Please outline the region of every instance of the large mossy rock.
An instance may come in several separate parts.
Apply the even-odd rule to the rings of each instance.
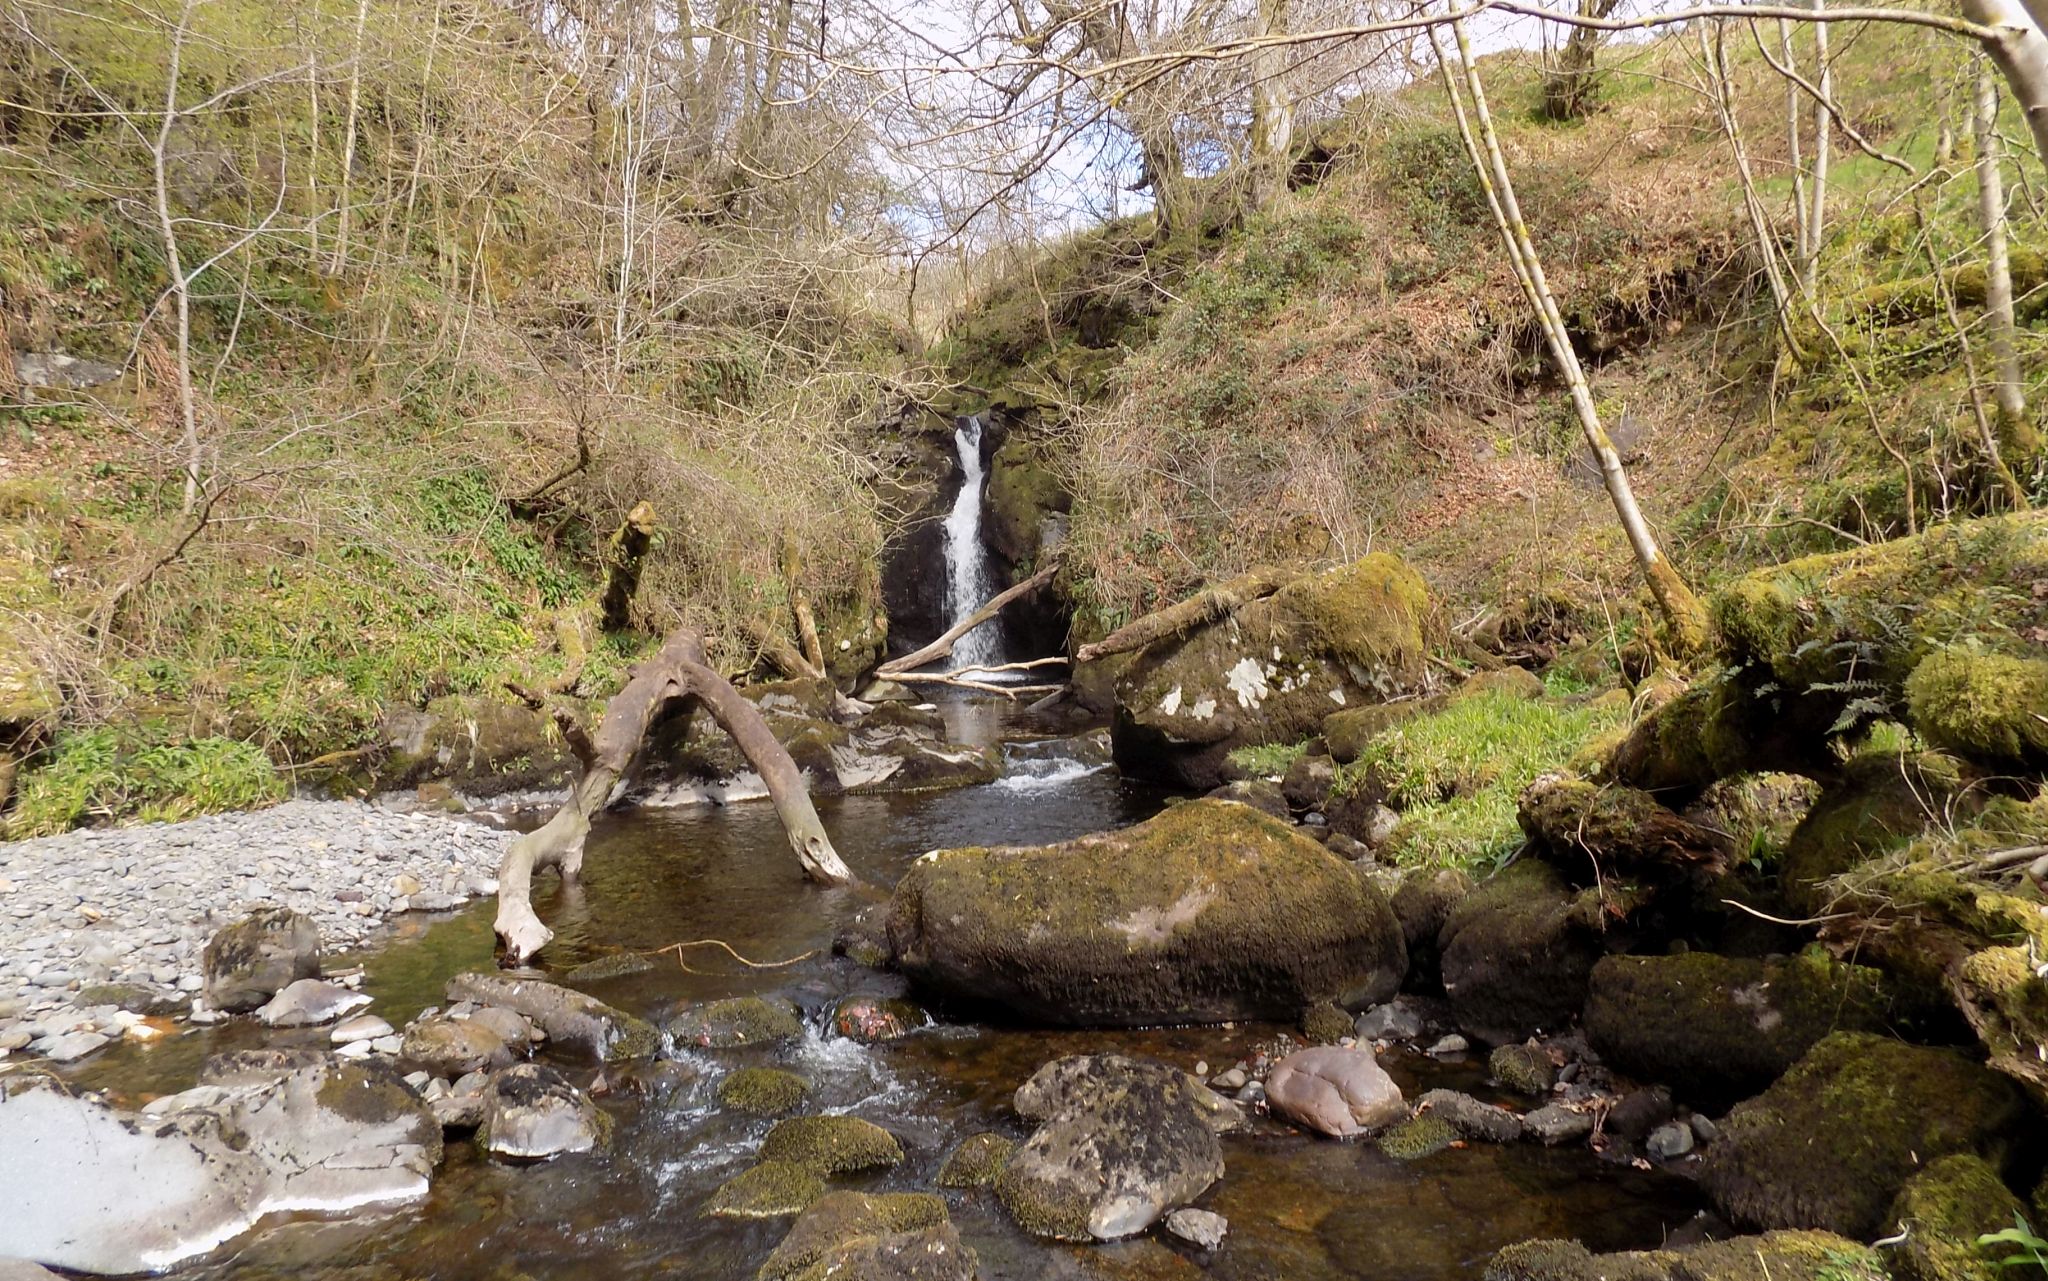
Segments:
[[[1625,781],[1653,791],[1696,791],[1724,774],[1761,768],[1824,773],[1831,763],[1823,749],[1831,738],[1885,715],[1903,715],[1929,742],[1968,760],[1999,768],[2048,763],[2048,734],[2035,716],[2048,680],[2040,641],[2048,626],[2048,512],[2031,512],[1939,525],[1919,535],[1843,552],[1803,558],[1747,575],[1714,594],[1710,606],[1727,669],[1644,719],[1615,755],[1616,773]]]
[[[1291,1018],[1320,1001],[1352,1006],[1384,1000],[1399,989],[1406,961],[1400,926],[1379,890],[1358,870],[1294,828],[1242,804],[1197,799],[1133,827],[1043,847],[977,847],[930,852],[916,861],[898,884],[886,917],[888,946],[897,967],[921,986],[964,1000],[998,1003],[1028,1018],[1062,1025],[1107,1026]]]
[[[1826,1232],[1777,1231],[1675,1249],[1595,1255],[1578,1241],[1542,1240],[1522,1242],[1499,1251],[1485,1268],[1482,1281],[1887,1281],[1887,1272],[1873,1249]]]
[[[1198,789],[1212,788],[1230,776],[1227,754],[1236,747],[1298,741],[1315,734],[1326,716],[1339,709],[1380,702],[1418,686],[1424,674],[1427,591],[1420,577],[1397,557],[1379,552],[1335,570],[1307,576],[1186,635],[1157,642],[1136,654],[1117,682],[1112,737],[1117,766],[1127,775]]]
[[[972,1281],[976,1273],[976,1255],[963,1245],[940,1197],[924,1193],[869,1193],[842,1191],[828,1194],[806,1208],[757,1273],[758,1281],[947,1281]]]
[[[1553,772],[1537,777],[1518,797],[1517,819],[1538,854],[1557,867],[1575,885],[1595,884],[1620,874],[1664,881],[1725,872],[1733,854],[1728,836],[1686,820],[1645,792],[1626,786],[1597,784]]]
[[[1598,890],[1573,892],[1553,866],[1525,858],[1474,889],[1449,910],[1439,941],[1443,984],[1460,1028],[1488,1043],[1503,1044],[1565,1029],[1583,1008],[1593,967],[1603,953],[1607,915]]]
[[[573,775],[576,762],[547,715],[502,698],[478,693],[437,697],[423,708],[395,707],[386,710],[379,730],[384,751],[370,781],[374,790],[408,789],[428,780],[445,781],[464,793],[486,796],[563,784]]]
[[[1816,948],[1795,957],[1759,960],[1697,952],[1670,956],[1609,956],[1594,965],[1583,1021],[1588,1040],[1606,1062],[1643,1081],[1668,1085],[1683,1100],[1718,1110],[1766,1088],[1831,1031],[1882,1031],[1890,1007],[1882,975],[1871,968],[1842,964]]]
[[[1988,798],[1977,785],[1976,776],[1958,761],[1941,753],[1863,754],[1849,762],[1836,780],[1826,787],[1789,838],[1778,869],[1781,886],[1792,903],[1806,910],[1822,909],[1832,891],[1828,881],[1885,853],[1905,847],[1932,824],[1950,824],[1975,812]]]
[[[1022,1228],[1036,1235],[1079,1242],[1115,1240],[1141,1232],[1174,1208],[1190,1203],[1224,1174],[1218,1131],[1236,1122],[1236,1113],[1197,1080],[1166,1064],[1114,1055],[1063,1058],[1045,1066],[1016,1092],[1018,1115],[1040,1124],[997,1174],[995,1188],[1000,1201]]]
[[[1992,1281],[2002,1273],[1996,1262],[2001,1256],[1978,1244],[1978,1237],[2013,1227],[2026,1210],[1992,1167],[1976,1156],[1959,1154],[1938,1159],[1904,1185],[1886,1218],[1887,1227],[1905,1235],[1890,1257],[1893,1275],[1901,1281]]]
[[[1999,1166],[2029,1141],[2034,1121],[2016,1084],[1954,1050],[1912,1046],[1870,1034],[1843,1032],[1824,1038],[1769,1090],[1732,1110],[1701,1166],[1700,1183],[1719,1210],[1738,1224],[1762,1228],[1816,1228],[1864,1239],[1877,1235],[1895,1195],[1922,1167],[1945,1156],[1974,1153]]]

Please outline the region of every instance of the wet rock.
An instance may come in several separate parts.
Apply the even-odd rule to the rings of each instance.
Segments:
[[[2004,1184],[1997,1171],[1976,1156],[1954,1155],[1935,1161],[1905,1184],[1885,1217],[1886,1225],[1904,1237],[1889,1256],[1890,1271],[1900,1281],[1992,1281],[2007,1270],[1996,1265],[1995,1252],[1978,1246],[1978,1237],[2011,1228],[2026,1215],[2023,1205]]]
[[[339,985],[316,979],[300,979],[287,986],[256,1012],[263,1023],[274,1027],[289,1028],[315,1026],[335,1021],[370,1004],[371,997]]]
[[[1473,880],[1465,872],[1452,868],[1411,868],[1379,883],[1388,893],[1389,904],[1401,926],[1409,957],[1408,991],[1431,991],[1441,986],[1440,939],[1452,911],[1473,891]]]
[[[644,1020],[618,1010],[580,992],[538,980],[468,972],[450,979],[444,991],[448,1001],[468,1001],[512,1010],[533,1022],[559,1047],[572,1048],[600,1061],[613,1062],[650,1057],[661,1047],[660,1033]]]
[[[678,1010],[668,1021],[664,1030],[675,1044],[701,1048],[731,1048],[791,1042],[802,1038],[803,1026],[798,1008],[786,999],[751,996],[716,1000]]]
[[[827,1176],[897,1166],[905,1157],[897,1138],[872,1122],[849,1115],[799,1117],[777,1122],[764,1139],[760,1154],[763,1161],[789,1161]]]
[[[784,1160],[768,1160],[756,1165],[728,1180],[715,1190],[704,1210],[708,1216],[730,1218],[769,1218],[795,1215],[826,1194],[826,1184],[821,1176],[803,1164]]]
[[[1289,767],[1280,784],[1280,791],[1287,805],[1296,813],[1319,808],[1328,797],[1335,779],[1336,765],[1328,755],[1302,755]]]
[[[1525,1115],[1522,1119],[1527,1134],[1547,1146],[1556,1146],[1584,1139],[1590,1135],[1594,1124],[1591,1116],[1559,1104],[1549,1104]]]
[[[1481,885],[1450,910],[1440,939],[1444,987],[1461,1029],[1491,1044],[1519,1042],[1539,1033],[1566,1029],[1583,1006],[1592,968],[1601,953],[1604,910],[1596,890],[1575,895],[1565,888],[1556,870],[1541,862],[1525,858]]]
[[[541,1161],[567,1154],[589,1152],[603,1145],[610,1131],[610,1120],[582,1093],[551,1068],[535,1063],[521,1063],[497,1073],[491,1080],[489,1110],[479,1133],[479,1142],[492,1156],[511,1161]]]
[[[206,1001],[214,1008],[233,1013],[252,1011],[295,981],[319,976],[320,937],[312,919],[285,908],[266,908],[218,931],[203,952]]]
[[[730,1073],[719,1082],[717,1093],[720,1103],[725,1107],[759,1116],[777,1116],[797,1109],[810,1092],[810,1084],[797,1074],[772,1068],[750,1067]]]
[[[1358,1005],[1392,996],[1406,967],[1399,927],[1379,892],[1353,868],[1298,831],[1246,807],[1204,800],[1174,806],[1146,823],[1053,846],[942,850],[920,857],[902,878],[891,901],[887,930],[897,966],[914,981],[963,999],[998,1002],[1026,1016],[1059,1024],[1112,1025],[1291,1017],[1319,1000]]]
[[[1174,1211],[1166,1217],[1166,1231],[1176,1238],[1201,1250],[1212,1251],[1220,1247],[1228,1231],[1228,1219],[1214,1212],[1184,1207]]]
[[[436,1120],[445,1130],[474,1130],[482,1126],[489,1116],[493,1101],[489,1079],[484,1073],[470,1073],[444,1092],[430,1099],[430,1108]]]
[[[189,1002],[177,994],[134,983],[91,984],[80,989],[73,998],[73,1004],[80,1008],[110,1006],[133,1013],[145,1015],[171,1014],[183,1010]]]
[[[1233,1123],[1233,1108],[1186,1074],[1164,1064],[1115,1054],[1061,1059],[1045,1066],[1017,1091],[1018,1114],[1041,1123],[1000,1172],[995,1185],[999,1199],[1021,1227],[1037,1235],[1072,1241],[1111,1240],[1139,1233],[1169,1211],[1192,1201],[1223,1175],[1223,1159],[1217,1131]]]
[[[1404,1120],[1382,1133],[1376,1141],[1377,1148],[1385,1155],[1395,1160],[1408,1161],[1419,1160],[1450,1148],[1459,1138],[1458,1130],[1442,1117],[1427,1112]]]
[[[1302,1016],[1301,1026],[1304,1037],[1312,1044],[1334,1045],[1355,1035],[1354,1018],[1331,1002],[1323,1002],[1309,1008]]]
[[[1537,855],[1557,866],[1570,883],[1584,886],[1620,876],[1638,876],[1663,881],[1725,873],[1734,852],[1726,834],[1693,825],[1642,790],[1609,783],[1594,783],[1556,772],[1537,777],[1518,797],[1518,821]]]
[[[1465,1138],[1494,1143],[1509,1143],[1524,1138],[1524,1121],[1519,1115],[1460,1092],[1435,1088],[1423,1094],[1418,1101],[1418,1112],[1438,1116]]]
[[[1292,813],[1278,785],[1262,779],[1248,779],[1228,782],[1208,792],[1204,799],[1244,804],[1283,821],[1292,822]]]
[[[69,1064],[94,1053],[112,1043],[112,1037],[89,1029],[81,1029],[49,1037],[37,1043],[43,1056],[56,1064]]]
[[[1418,684],[1424,673],[1422,617],[1428,594],[1420,579],[1394,556],[1375,554],[1326,573],[1309,575],[1184,636],[1158,642],[1133,655],[1117,683],[1112,740],[1118,767],[1131,776],[1197,789],[1213,787],[1229,776],[1228,752],[1239,746],[1300,741],[1315,734],[1326,716],[1341,708],[1382,701]]]
[[[935,1195],[918,1193],[873,1194],[845,1191],[828,1194],[806,1209],[760,1269],[758,1281],[967,1281],[973,1281],[977,1266],[974,1254],[963,1245],[948,1218],[944,1201]]]
[[[1542,1240],[1519,1243],[1497,1253],[1483,1272],[1483,1281],[1885,1281],[1887,1274],[1874,1251],[1854,1241],[1818,1232],[1770,1232],[1761,1236],[1741,1237],[1658,1251],[1595,1255],[1578,1241]]]
[[[515,1052],[521,1051],[534,1040],[535,1028],[525,1017],[511,1010],[495,1006],[475,1010],[468,1015],[468,1020],[490,1031]]]
[[[1266,1082],[1269,1107],[1313,1131],[1334,1137],[1347,1138],[1382,1128],[1406,1116],[1406,1106],[1398,1087],[1367,1050],[1320,1046],[1288,1056],[1273,1069]]]
[[[1497,1046],[1488,1058],[1489,1069],[1494,1079],[1504,1086],[1525,1095],[1538,1096],[1548,1095],[1557,1078],[1557,1065],[1552,1062],[1548,1054],[1533,1044],[1517,1044]]]
[[[897,1040],[927,1025],[930,1021],[925,1012],[912,1002],[896,998],[856,995],[842,999],[832,1012],[833,1029],[841,1036],[865,1044]]]
[[[1684,1122],[1668,1122],[1652,1131],[1645,1142],[1645,1149],[1652,1158],[1665,1161],[1675,1160],[1692,1152],[1695,1145],[1695,1137],[1692,1128]]]
[[[1427,1052],[1434,1057],[1444,1058],[1463,1055],[1469,1051],[1470,1045],[1466,1037],[1452,1032],[1432,1043]]]
[[[504,1067],[512,1063],[514,1056],[501,1037],[484,1024],[468,1019],[435,1016],[417,1021],[406,1029],[401,1041],[400,1057],[407,1066],[444,1077],[457,1077],[476,1071]]]
[[[615,979],[652,971],[656,963],[644,954],[628,952],[598,958],[572,968],[564,977],[571,983],[577,984]]]
[[[1660,1085],[1633,1090],[1618,1099],[1609,1111],[1606,1124],[1607,1131],[1629,1143],[1643,1143],[1650,1133],[1673,1118],[1675,1111],[1671,1090]]]
[[[1879,971],[1841,963],[1817,948],[1798,956],[1756,960],[1695,952],[1672,956],[1616,956],[1604,958],[1593,967],[1584,1020],[1588,1041],[1608,1063],[1638,1079],[1668,1083],[1681,1098],[1714,1107],[1725,1106],[1767,1087],[1831,1030],[1878,1031],[1887,1026],[1890,1003]]]
[[[1923,1166],[1949,1155],[1976,1154],[1996,1164],[2029,1137],[2028,1108],[2015,1083],[1955,1051],[1913,1046],[1870,1034],[1836,1033],[1821,1041],[1766,1093],[1737,1106],[1722,1123],[1722,1134],[1701,1162],[1700,1183],[1719,1210],[1736,1223],[1766,1228],[1814,1227],[1863,1238],[1877,1235],[1893,1196]]]
[[[937,1175],[937,1186],[948,1188],[964,1188],[985,1186],[992,1183],[1016,1149],[1015,1141],[992,1131],[969,1136],[951,1153]]]
[[[339,1213],[363,1206],[401,1204],[423,1196],[440,1153],[440,1128],[396,1076],[370,1065],[343,1064],[324,1055],[256,1056],[222,1058],[209,1064],[206,1103],[143,1116],[119,1112],[93,1097],[75,1095],[47,1077],[15,1080],[0,1089],[0,1205],[0,1253],[77,1271],[128,1273],[160,1270],[239,1235],[268,1213],[285,1208]]]

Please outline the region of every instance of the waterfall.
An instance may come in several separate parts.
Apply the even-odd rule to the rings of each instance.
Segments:
[[[977,415],[959,418],[955,434],[956,451],[962,475],[962,485],[944,524],[944,553],[948,580],[949,626],[958,623],[993,596],[997,590],[981,535],[982,501],[985,476],[981,450],[983,419]],[[999,623],[987,623],[955,641],[952,669],[999,661]]]

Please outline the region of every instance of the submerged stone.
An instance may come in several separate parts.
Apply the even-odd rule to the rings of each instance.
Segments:
[[[934,1195],[918,1193],[873,1194],[845,1191],[827,1194],[806,1209],[757,1274],[761,1281],[810,1281],[829,1277],[836,1281],[971,1281],[976,1269],[973,1253],[962,1246],[950,1223],[944,1200]]]
[[[788,1000],[749,996],[722,999],[681,1009],[670,1017],[665,1028],[670,1039],[679,1045],[701,1048],[735,1048],[800,1040],[804,1030],[799,1009]]]
[[[564,1155],[592,1151],[603,1144],[611,1129],[609,1120],[591,1100],[550,1067],[526,1062],[501,1071],[491,1080],[489,1110],[478,1137],[479,1143],[495,1157],[516,1161],[541,1161]]]
[[[1406,968],[1399,925],[1381,894],[1359,871],[1295,829],[1244,806],[1205,800],[1178,805],[1135,827],[1044,847],[990,847],[938,851],[917,860],[897,885],[886,929],[897,966],[913,981],[960,999],[996,1002],[1028,1017],[1058,1024],[1114,1026],[1291,1017],[1321,1001],[1361,1005],[1393,995]]]

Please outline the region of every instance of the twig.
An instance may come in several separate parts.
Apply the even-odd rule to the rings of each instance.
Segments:
[[[751,969],[762,970],[786,968],[817,956],[820,949],[812,949],[801,954],[781,961],[757,962],[746,958],[727,943],[718,939],[709,938],[676,943],[657,949],[647,955],[675,953],[680,964],[683,950],[696,947],[711,946],[721,949],[741,964]]]
[[[1836,913],[1801,919],[1787,919],[1765,913],[1732,899],[1722,898],[1721,902],[1765,921],[1786,926],[1802,926],[1823,924],[1829,921],[1854,918],[1855,913]]]

